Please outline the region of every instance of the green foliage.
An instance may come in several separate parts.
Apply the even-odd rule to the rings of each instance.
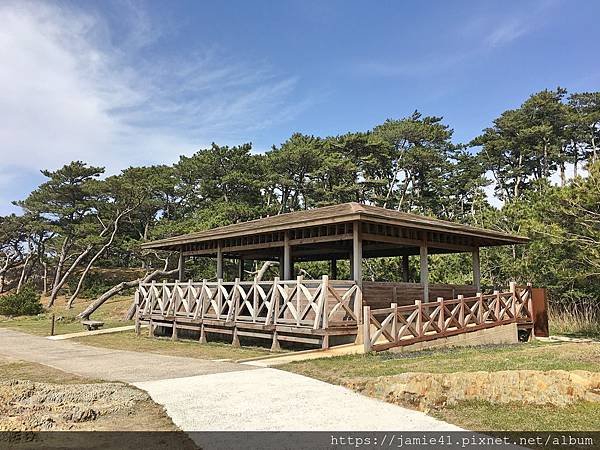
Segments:
[[[0,315],[12,316],[35,315],[39,314],[43,312],[43,308],[40,302],[40,296],[36,291],[35,287],[29,283],[22,287],[19,293],[13,293],[6,295],[0,297]]]
[[[505,111],[468,146],[452,143],[453,129],[440,117],[415,112],[407,117],[389,119],[369,130],[324,137],[296,133],[264,154],[255,153],[250,143],[234,146],[213,145],[181,158],[173,165],[125,168],[120,174],[101,179],[104,169],[75,161],[55,171],[42,171],[48,179],[20,203],[27,215],[0,217],[0,284],[15,285],[23,270],[24,279],[40,277],[46,265],[50,283],[61,279],[72,288],[78,284],[74,279],[88,264],[92,269],[116,267],[150,269],[174,266],[176,258],[159,252],[140,251],[143,241],[198,231],[282,213],[353,201],[422,214],[531,237],[530,245],[488,248],[481,253],[483,286],[504,287],[513,280],[549,287],[552,304],[568,311],[600,310],[599,199],[600,92],[569,94],[561,88],[535,93],[514,109]],[[430,280],[442,283],[470,283],[472,278],[470,254],[430,256]],[[368,280],[401,281],[400,257],[363,260],[363,274]],[[189,277],[214,279],[214,264],[201,258],[188,263]],[[83,296],[95,296],[115,281],[92,273],[83,286]],[[329,269],[324,261],[296,264],[306,277],[318,277]],[[491,207],[484,189],[493,183],[501,208]],[[418,257],[410,260],[410,280],[419,281]],[[349,277],[348,261],[338,261],[338,277]],[[226,262],[224,269],[229,278],[236,277],[236,265]],[[551,177],[560,175],[561,187],[550,184]],[[573,177],[567,177],[567,165],[573,166]],[[581,179],[582,167],[590,175]],[[266,277],[275,276],[276,267]]]

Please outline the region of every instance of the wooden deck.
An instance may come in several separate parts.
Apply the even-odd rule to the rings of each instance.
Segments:
[[[157,329],[169,330],[173,339],[177,339],[182,330],[192,331],[200,342],[206,342],[210,334],[229,335],[234,345],[239,345],[241,337],[269,339],[273,350],[279,349],[279,341],[287,341],[327,348],[331,345],[360,341],[364,342],[366,351],[380,350],[516,322],[529,327],[532,323],[531,302],[531,288],[511,286],[511,291],[467,296],[455,292],[473,293],[473,286],[445,285],[432,285],[430,292],[439,296],[435,302],[423,302],[423,292],[416,283],[384,283],[364,282],[362,290],[354,281],[332,280],[324,276],[319,280],[306,280],[300,277],[293,281],[284,281],[277,278],[273,281],[225,282],[149,283],[140,285],[136,293],[136,329],[139,334],[141,323],[149,323],[149,335],[154,335]]]
[[[233,345],[239,345],[239,336],[271,339],[273,349],[277,349],[280,341],[289,341],[306,344],[316,344],[326,348],[330,346],[330,338],[337,343],[346,343],[354,340],[358,332],[362,310],[361,291],[353,281],[330,280],[325,276],[320,280],[304,280],[300,277],[293,281],[276,280],[265,282],[251,281],[219,282],[157,283],[141,284],[136,292],[137,322],[149,322],[149,333],[153,335],[157,326],[171,328],[173,338],[177,338],[178,330],[191,330],[199,333],[198,340],[206,342],[208,333],[231,335]]]
[[[511,282],[510,290],[506,292],[495,291],[492,295],[479,293],[472,297],[459,296],[455,299],[438,298],[435,302],[416,301],[413,305],[399,306],[393,303],[391,307],[372,310],[369,306],[364,306],[363,320],[364,352],[386,350],[393,347],[405,346],[421,342],[470,332],[516,322],[520,327],[531,328],[533,324],[531,286],[518,287]]]

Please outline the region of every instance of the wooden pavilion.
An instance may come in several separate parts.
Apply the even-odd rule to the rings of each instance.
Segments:
[[[196,331],[204,342],[208,333],[231,334],[236,345],[240,336],[272,338],[274,348],[278,348],[280,339],[327,347],[331,344],[365,339],[364,333],[373,334],[368,328],[378,324],[380,332],[372,343],[384,336],[391,342],[402,338],[397,329],[391,335],[377,319],[377,311],[396,307],[389,323],[397,322],[402,314],[396,310],[425,304],[439,309],[426,312],[422,305],[413,319],[425,313],[433,330],[413,329],[408,322],[405,328],[413,340],[437,334],[446,334],[474,324],[480,328],[498,322],[518,319],[515,308],[517,297],[512,287],[513,304],[507,310],[513,317],[501,316],[499,290],[485,305],[480,284],[480,247],[525,244],[529,239],[504,233],[356,203],[347,203],[274,216],[146,243],[142,248],[180,252],[179,282],[140,284],[136,297],[139,321],[149,321],[151,334],[156,326],[171,328],[175,338],[180,328]],[[428,254],[469,252],[472,256],[473,282],[469,285],[430,284],[428,273]],[[363,281],[362,266],[363,258],[401,257],[401,283]],[[185,282],[185,259],[194,256],[216,258],[216,281]],[[244,267],[247,260],[262,261],[279,260],[280,274],[273,281],[244,280]],[[330,261],[330,273],[317,280],[309,280],[295,276],[294,269],[297,261]],[[237,260],[239,276],[233,280],[223,280],[223,263],[224,259]],[[409,256],[419,255],[420,273],[418,282],[409,282]],[[338,260],[349,260],[351,280],[338,280]],[[449,302],[459,300],[456,321],[442,315],[451,316],[452,303],[440,308],[439,300]],[[474,323],[465,323],[465,308],[480,310],[466,316],[478,317]],[[477,299],[476,306],[466,306],[465,299]]]

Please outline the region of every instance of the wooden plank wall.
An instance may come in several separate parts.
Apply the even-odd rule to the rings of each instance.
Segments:
[[[363,281],[362,285],[363,293],[363,305],[369,306],[373,309],[388,308],[392,303],[396,303],[401,306],[414,304],[414,300],[423,300],[423,287],[418,283],[371,282],[369,281]],[[439,297],[446,299],[455,299],[458,294],[468,297],[475,296],[476,290],[474,286],[470,285],[434,284],[430,284],[429,289],[429,301],[434,301]]]

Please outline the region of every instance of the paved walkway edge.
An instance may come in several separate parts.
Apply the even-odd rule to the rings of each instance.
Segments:
[[[47,336],[46,339],[51,340],[64,340],[73,338],[90,336],[108,334],[127,331],[134,330],[136,325],[129,325],[131,326],[126,326],[90,331],[86,331],[64,334],[51,336]],[[141,325],[141,327],[147,327],[147,325]]]

